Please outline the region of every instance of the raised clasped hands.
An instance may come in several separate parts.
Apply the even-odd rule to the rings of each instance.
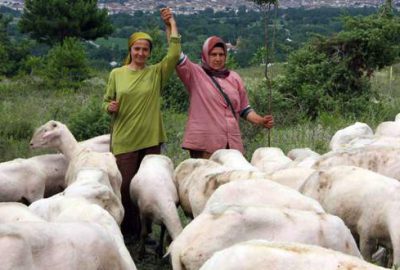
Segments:
[[[160,11],[161,17],[164,22],[168,27],[169,25],[170,27],[171,23],[175,23],[174,17],[172,12],[171,8],[167,7],[165,8],[161,8]]]

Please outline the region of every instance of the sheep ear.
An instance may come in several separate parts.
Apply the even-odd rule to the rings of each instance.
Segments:
[[[50,140],[54,139],[54,138],[59,136],[59,131],[57,130],[58,131],[54,130],[49,131],[44,132],[43,136],[42,134],[42,138],[46,140]]]

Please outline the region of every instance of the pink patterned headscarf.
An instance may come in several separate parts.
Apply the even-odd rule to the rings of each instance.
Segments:
[[[208,75],[222,78],[226,78],[229,74],[229,70],[224,67],[223,69],[217,70],[211,68],[209,64],[209,54],[212,49],[217,46],[217,45],[222,47],[224,51],[226,56],[227,56],[227,47],[225,43],[220,37],[216,36],[210,36],[204,43],[202,49],[202,53],[201,57],[202,67],[204,70]]]

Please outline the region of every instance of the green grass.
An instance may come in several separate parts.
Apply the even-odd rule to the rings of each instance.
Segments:
[[[29,139],[34,129],[50,119],[54,119],[69,124],[73,115],[80,110],[87,107],[91,99],[100,104],[103,95],[108,74],[100,73],[95,77],[85,82],[77,89],[58,89],[51,87],[39,78],[33,77],[23,77],[18,79],[4,80],[0,81],[0,123],[3,127],[0,131],[0,161],[21,157],[27,157],[38,154],[38,152],[31,153],[28,148]],[[400,103],[400,64],[392,66],[392,74],[390,78],[390,68],[379,71],[371,78],[372,86],[384,96],[391,97],[386,99],[390,111],[384,112],[370,111],[361,119],[355,119],[347,116],[333,115],[324,115],[314,122],[310,122],[306,120],[299,124],[283,126],[278,120],[270,135],[266,131],[245,122],[241,123],[246,152],[246,156],[250,158],[256,147],[268,146],[268,135],[271,139],[271,146],[279,147],[286,152],[293,148],[308,147],[320,153],[327,152],[330,138],[339,129],[358,121],[364,122],[375,128],[378,123],[385,120],[392,120],[397,113]],[[181,149],[181,145],[187,114],[164,110],[163,114],[168,138],[165,153],[172,159],[176,165],[188,157],[187,152]],[[246,69],[242,69],[238,71],[243,77],[250,95],[258,86],[263,84],[263,78],[264,67],[253,67]],[[273,115],[281,115],[288,117],[285,112],[273,111]],[[279,71],[282,65],[276,65],[272,67]]]

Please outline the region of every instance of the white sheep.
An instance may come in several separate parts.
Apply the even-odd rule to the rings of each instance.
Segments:
[[[347,269],[370,270],[383,270],[385,269],[366,262],[358,258],[341,253],[333,250],[311,245],[307,245],[298,243],[280,242],[273,242],[262,240],[249,240],[251,241],[242,242],[217,252],[199,269],[202,270],[234,270],[238,269],[243,270],[266,269],[271,270],[286,270],[290,269],[303,270],[343,270]]]
[[[287,154],[288,157],[293,160],[292,162],[288,164],[287,168],[299,167],[304,168],[311,168],[317,161],[320,157],[321,155],[313,151],[309,148],[297,148],[290,150]]]
[[[210,160],[214,161],[230,169],[235,170],[245,170],[258,171],[258,169],[248,162],[241,152],[239,150],[233,149],[220,149],[216,151],[210,156]]]
[[[362,254],[365,259],[370,260],[372,255],[375,250],[377,240],[385,247],[393,247],[393,260],[395,264],[400,264],[400,231],[399,233],[400,219],[398,214],[400,207],[400,184],[397,180],[360,168],[352,166],[337,166],[314,174],[306,181],[300,191],[304,194],[318,200],[327,212],[342,218],[354,235],[358,235],[360,240],[360,249]]]
[[[178,191],[180,200],[180,204],[186,215],[195,217],[202,212],[207,201],[210,196],[218,187],[231,181],[253,179],[267,179],[267,174],[259,171],[245,170],[230,170],[226,167],[214,162],[210,160],[196,159],[189,159],[182,162],[175,170],[178,185]]]
[[[105,134],[103,135],[95,136],[95,137],[79,142],[82,147],[85,147],[91,149],[92,151],[99,152],[110,152],[110,134]]]
[[[321,156],[321,157],[312,168],[319,170],[341,165],[355,166],[370,170],[386,176],[400,180],[400,148],[394,147],[384,147],[371,146],[367,147],[354,149],[349,149],[336,152],[330,152]]]
[[[320,204],[315,200],[305,196],[293,189],[274,182],[267,179],[242,180],[230,182],[219,187],[215,191],[209,198],[203,211],[206,212],[211,210],[215,204],[238,205],[242,206],[263,205],[280,208],[287,208],[311,211],[318,213],[323,213],[325,212]]]
[[[124,215],[124,211],[122,203],[120,198],[113,192],[107,173],[101,170],[95,169],[82,169],[77,173],[76,180],[72,183],[60,194],[66,197],[79,197],[87,199],[90,202],[96,204],[100,206],[109,212],[114,218],[119,225],[121,223]]]
[[[113,190],[120,198],[120,189],[122,178],[115,161],[115,157],[110,152],[104,153],[95,152],[78,144],[78,143],[69,129],[65,125],[58,121],[50,120],[36,130],[30,142],[30,146],[32,149],[41,148],[54,148],[63,153],[69,163],[66,175],[66,185],[71,184],[75,179],[76,175],[81,168],[95,168],[107,172]]]
[[[205,159],[195,159],[191,158],[183,161],[175,168],[174,175],[175,184],[178,192],[179,197],[180,205],[185,214],[190,217],[193,217],[192,209],[189,198],[189,191],[192,187],[191,181],[194,179],[204,179],[203,173],[205,175],[209,174],[223,172],[229,170],[217,162]],[[193,176],[191,176],[195,174],[199,175],[193,178]],[[200,171],[198,170],[200,167]]]
[[[27,159],[16,159],[6,162],[0,163],[0,202],[23,202],[27,204],[42,198],[46,195],[62,191],[64,187],[63,184],[63,179],[67,168],[67,164],[63,155],[58,154],[52,155],[43,155],[34,157]]]
[[[378,125],[375,131],[375,135],[378,136],[396,137],[400,137],[400,121],[385,121],[387,122],[383,122]]]
[[[141,226],[141,242],[140,249],[141,255],[144,255],[144,242],[149,232],[147,230],[148,226],[151,226],[152,221],[166,227],[171,238],[175,239],[182,230],[182,226],[176,206],[179,201],[178,193],[173,180],[174,169],[172,161],[167,156],[161,155],[146,155],[143,159],[137,172],[130,184],[130,195],[133,202],[137,204],[140,212]],[[161,234],[158,252],[160,256],[163,248],[163,239]]]
[[[30,210],[27,206],[21,203],[15,202],[4,202],[0,203],[0,224],[2,223],[25,222],[29,221],[38,222],[45,222],[45,220],[41,218]]]
[[[172,242],[169,248],[173,270],[188,270],[199,269],[204,262],[215,252],[239,242],[254,239],[259,239],[305,243],[318,245],[356,256],[361,257],[354,240],[350,232],[341,219],[336,216],[292,209],[275,208],[263,206],[217,206],[211,211],[202,213],[186,226],[179,236]]]
[[[332,138],[329,145],[331,150],[336,151],[343,148],[346,148],[352,140],[357,139],[368,139],[373,137],[373,132],[372,130],[367,124],[359,122],[357,122],[354,124],[337,131]]]
[[[90,270],[104,269],[127,270],[137,269],[135,268],[127,267],[124,263],[113,240],[107,231],[101,226],[97,224],[84,222],[53,223],[45,222],[27,222],[5,223],[0,224],[0,268],[4,269],[27,270],[54,270],[52,269],[67,270],[81,269]]]
[[[280,148],[272,147],[262,147],[255,150],[252,156],[251,160],[251,164],[260,170],[267,173],[271,173],[278,170],[285,168],[293,161],[286,156]]]
[[[295,161],[301,161],[309,157],[317,158],[321,155],[314,151],[309,148],[294,148],[287,153],[287,157]]]
[[[36,200],[56,194],[62,191],[65,187],[65,176],[68,166],[68,162],[62,154],[44,154],[25,159],[20,158],[0,163],[0,202],[23,202],[29,204]],[[109,143],[109,135],[101,135],[79,143],[82,146],[88,147],[94,151],[103,152]]]
[[[55,148],[62,152],[69,162],[66,177],[66,185],[70,186],[77,181],[85,181],[85,177],[90,182],[97,186],[101,184],[115,194],[115,196],[108,196],[109,203],[104,202],[109,205],[119,205],[120,209],[115,210],[116,213],[123,211],[120,201],[121,197],[120,187],[121,189],[122,178],[115,161],[115,157],[110,152],[106,153],[101,153],[92,151],[79,145],[73,135],[65,125],[59,122],[51,120],[36,130],[30,143],[31,148]],[[91,170],[93,173],[83,174],[81,170]],[[106,174],[106,178],[103,178],[103,171]],[[98,170],[98,174],[94,173],[93,170]],[[117,216],[117,220],[121,217]]]
[[[84,222],[98,224],[105,228],[114,241],[125,267],[124,269],[136,269],[135,265],[124,243],[123,237],[118,224],[112,216],[104,209],[98,205],[92,203],[85,198],[73,197],[66,197],[60,194],[58,194],[48,198],[39,200],[31,204],[29,208],[32,212],[45,220],[49,222],[58,222],[62,223],[77,222]]]
[[[300,188],[310,175],[314,173],[317,170],[308,168],[300,167],[290,167],[290,168],[279,170],[267,175],[267,178],[282,185],[287,186],[296,190],[299,190]]]

